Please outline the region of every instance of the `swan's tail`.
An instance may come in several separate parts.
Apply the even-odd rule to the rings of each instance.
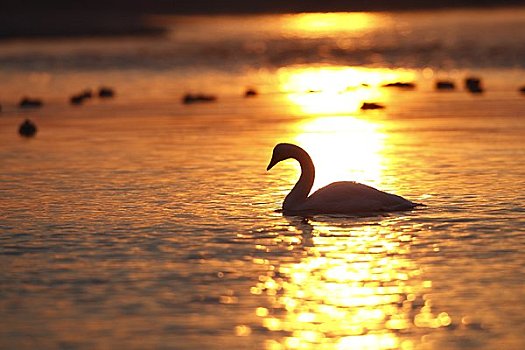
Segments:
[[[417,203],[409,201],[406,201],[406,203],[402,203],[385,207],[383,207],[381,211],[387,212],[394,211],[401,211],[410,210],[419,207],[426,207],[426,205],[422,203]]]

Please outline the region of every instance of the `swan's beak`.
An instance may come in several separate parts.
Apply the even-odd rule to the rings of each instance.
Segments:
[[[267,167],[267,171],[268,171],[279,162],[273,157],[272,158],[270,162]]]

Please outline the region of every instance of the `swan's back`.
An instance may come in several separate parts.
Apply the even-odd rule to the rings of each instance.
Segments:
[[[316,191],[307,198],[305,202],[298,207],[293,211],[306,212],[329,213],[339,213],[341,214],[348,213],[384,212],[388,211],[405,210],[413,208],[418,205],[399,196],[383,192],[366,185],[354,182],[343,181],[333,183]]]

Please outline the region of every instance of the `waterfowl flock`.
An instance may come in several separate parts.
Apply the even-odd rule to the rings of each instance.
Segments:
[[[117,94],[113,88],[106,86],[101,86],[95,92],[90,87],[70,96],[69,101],[71,105],[78,106],[82,105],[96,96],[101,99],[105,100],[114,98]],[[182,96],[181,103],[187,105],[201,103],[217,102],[218,98],[217,95],[202,93],[188,93]],[[464,86],[465,90],[473,94],[480,94],[485,91],[481,78],[473,76],[464,79]],[[44,107],[43,99],[25,96],[19,101],[18,106],[21,109],[36,109]],[[25,137],[30,137],[35,135],[37,130],[36,125],[31,120],[27,119],[19,126],[19,134]],[[415,82],[399,81],[393,81],[380,86],[384,88],[397,88],[403,90],[412,90],[416,88]],[[451,91],[456,90],[456,83],[451,80],[436,80],[434,84],[435,91]],[[376,110],[381,110],[387,107],[383,104],[372,101],[363,101],[360,107],[361,111]],[[243,96],[246,98],[252,98],[258,96],[259,92],[255,89],[250,87],[245,89]],[[525,85],[518,88],[518,92],[525,95]],[[371,87],[366,82],[359,85],[364,88]],[[318,90],[308,90],[307,93],[318,93]],[[0,104],[0,113],[3,107]]]
[[[92,90],[88,88],[78,93],[71,96],[70,99],[70,103],[73,105],[79,105],[83,104],[87,100],[93,98],[94,94]],[[107,87],[100,87],[97,93],[98,97],[102,99],[107,99],[115,97],[115,92],[113,88]]]

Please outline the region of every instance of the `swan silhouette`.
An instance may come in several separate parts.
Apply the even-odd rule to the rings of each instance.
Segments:
[[[315,167],[308,153],[300,147],[292,144],[281,143],[274,146],[272,157],[267,168],[269,170],[281,161],[292,158],[297,160],[301,167],[301,175],[297,183],[286,197],[282,206],[282,211],[285,215],[304,214],[354,214],[386,212],[408,210],[420,205],[393,194],[386,193],[366,185],[355,182],[347,181],[335,182],[320,189],[308,196],[314,182],[315,174]]]

